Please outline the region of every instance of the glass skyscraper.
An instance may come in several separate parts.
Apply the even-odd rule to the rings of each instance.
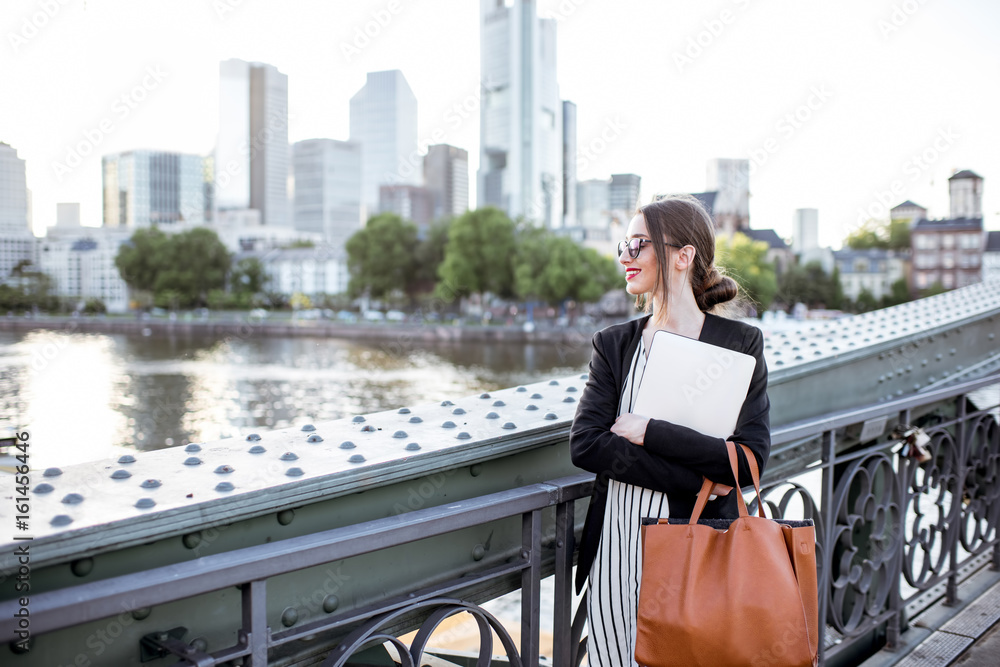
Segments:
[[[105,155],[102,159],[103,189],[103,223],[105,227],[135,228],[156,225],[164,226],[173,224],[200,225],[205,223],[204,157],[197,155],[141,150]]]

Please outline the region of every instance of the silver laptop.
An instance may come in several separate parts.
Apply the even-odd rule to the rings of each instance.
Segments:
[[[734,434],[741,408],[747,395],[756,362],[753,356],[666,331],[655,332],[632,412],[639,415],[668,421],[694,429],[704,434],[725,439]]]

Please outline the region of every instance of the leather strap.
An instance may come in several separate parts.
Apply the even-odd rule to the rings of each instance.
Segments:
[[[744,498],[739,488],[739,475],[737,445],[731,441],[726,441],[727,452],[736,485],[734,491],[737,495],[740,517],[745,517],[749,515]],[[747,460],[758,501],[758,516],[764,517],[763,503],[761,499],[759,473],[756,460],[751,450],[744,444],[739,445]],[[695,525],[701,517],[715,483],[705,477],[689,521],[689,525]]]

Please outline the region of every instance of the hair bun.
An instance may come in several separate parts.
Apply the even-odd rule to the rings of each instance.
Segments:
[[[699,308],[703,311],[708,311],[717,304],[729,301],[737,297],[738,293],[738,285],[733,279],[720,273],[714,266],[707,274],[702,284],[702,293],[695,295]]]

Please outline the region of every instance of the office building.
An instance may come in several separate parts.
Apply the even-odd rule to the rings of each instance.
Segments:
[[[561,227],[563,216],[563,109],[556,77],[556,23],[554,19],[541,19],[535,14],[536,3],[531,0],[481,0],[481,67],[482,95],[480,133],[481,154],[478,176],[479,206],[492,205],[505,211],[514,219],[522,217],[549,228]]]
[[[363,218],[367,220],[378,211],[380,185],[420,185],[422,166],[417,149],[417,99],[400,70],[368,72],[366,83],[350,100],[350,140],[361,146],[361,197]]]
[[[350,236],[361,228],[361,146],[355,143],[326,139],[311,139],[295,143],[293,147],[294,179],[295,184],[294,205],[294,225],[296,230],[318,234],[333,247],[342,248]]]
[[[911,292],[919,292],[939,282],[946,290],[981,282],[984,245],[982,206],[983,178],[968,170],[957,172],[949,180],[950,208],[951,218],[932,220],[924,218],[916,221],[911,227],[911,245],[913,266]]]
[[[573,227],[577,225],[577,204],[576,200],[577,188],[577,105],[565,99],[562,103],[563,117],[563,152],[562,156],[563,172],[562,188],[563,206],[563,227]]]
[[[288,77],[270,65],[232,59],[220,63],[219,133],[214,162],[215,183],[214,196],[216,209],[222,211],[248,209],[259,210],[263,225],[281,227],[291,227],[291,208],[288,193],[288,179],[290,172],[290,150],[288,142]]]
[[[469,177],[468,152],[463,149],[445,144],[430,145],[423,162],[423,178],[425,187],[432,193],[435,201],[432,219],[448,218],[460,216],[469,209]]]
[[[18,156],[16,149],[0,141],[0,280],[7,278],[14,267],[24,261],[35,262],[35,239],[30,226],[29,211],[29,192],[26,186],[26,162]]]
[[[641,177],[635,174],[612,174],[609,189],[608,205],[613,217],[623,221],[626,226],[633,216],[639,203],[641,183]]]
[[[407,221],[414,223],[422,234],[427,231],[430,224],[435,218],[436,203],[437,199],[434,192],[423,186],[405,185],[381,185],[380,190],[379,213],[392,213]]]
[[[819,247],[818,230],[818,209],[804,208],[795,210],[793,222],[792,252],[796,255],[809,251]]]
[[[103,226],[110,228],[136,229],[154,225],[163,226],[183,224],[200,225],[205,223],[204,162],[202,156],[155,151],[138,150],[106,155],[102,159],[103,201]]]
[[[588,230],[605,230],[610,227],[611,219],[609,199],[610,195],[610,185],[608,181],[603,179],[590,179],[578,182],[577,187],[577,218],[579,227]]]

